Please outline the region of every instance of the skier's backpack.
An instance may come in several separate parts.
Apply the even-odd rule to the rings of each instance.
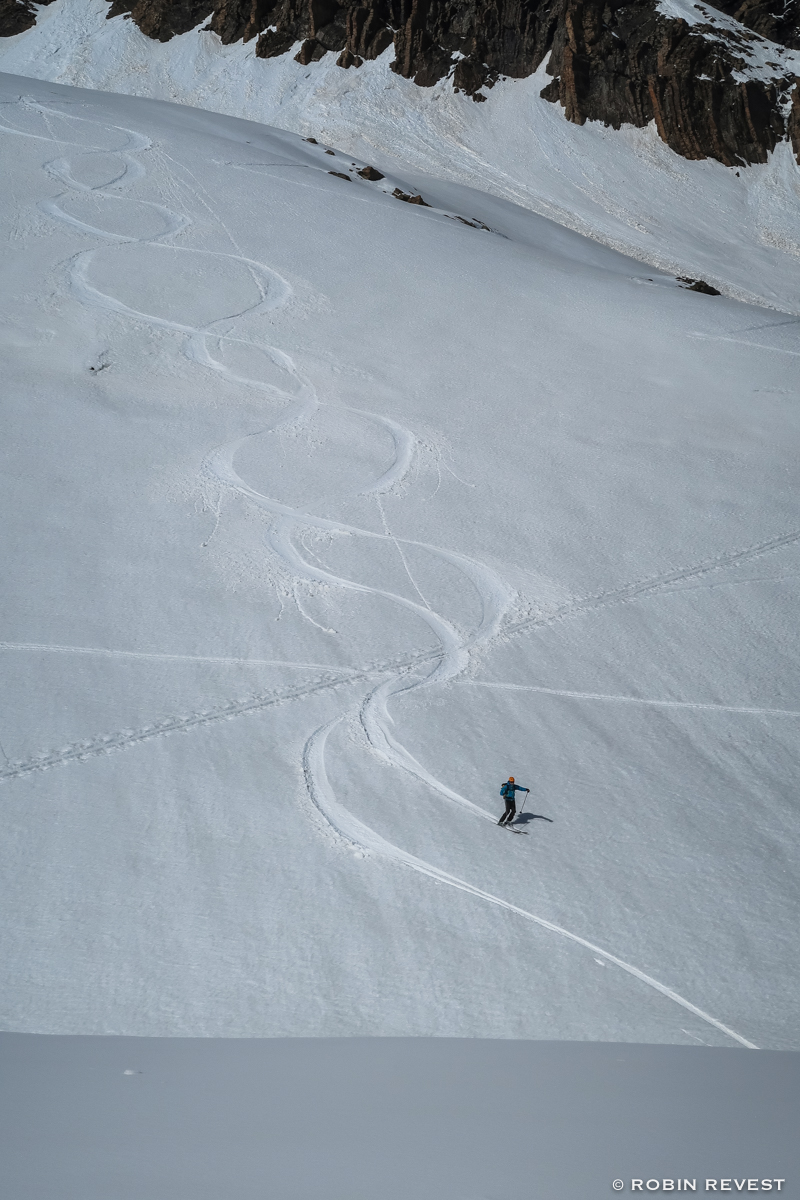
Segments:
[[[509,797],[514,798],[514,790],[513,785],[510,785],[507,781],[501,786],[500,793],[502,797],[508,799]]]

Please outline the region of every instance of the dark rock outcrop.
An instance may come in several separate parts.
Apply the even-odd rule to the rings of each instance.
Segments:
[[[788,135],[798,164],[800,164],[800,78],[795,78],[792,93],[792,101],[788,116],[787,127]]]
[[[768,39],[791,49],[800,49],[800,0],[707,0],[711,7],[727,14],[749,29]]]
[[[654,119],[661,138],[678,153],[689,159],[713,158],[729,166],[765,161],[779,139],[786,138],[785,120],[780,110],[780,99],[788,92],[789,79],[770,80],[753,77],[742,81],[736,77],[747,67],[747,45],[741,48],[708,33],[711,27],[689,25],[641,5],[622,5],[613,12],[607,0],[564,0],[564,19],[555,30],[548,70],[556,79],[542,94],[561,103],[569,120],[581,124],[588,119],[600,120],[617,128],[626,123],[641,127]]]
[[[678,277],[678,281],[685,289],[711,296],[718,296],[722,293],[715,288],[703,280],[695,280],[685,277]]]
[[[146,36],[164,42],[170,40],[174,35],[184,33],[194,28],[204,19],[212,14],[217,6],[210,0],[137,0],[112,0],[107,19],[123,14],[131,17]]]
[[[111,0],[107,16],[129,15],[147,35],[163,41],[203,23],[225,43],[256,39],[256,56],[267,58],[284,54],[299,43],[296,60],[307,67],[333,51],[341,68],[356,68],[394,46],[393,71],[425,88],[449,76],[455,89],[483,102],[498,79],[529,77],[549,55],[547,71],[553,80],[541,91],[544,98],[561,105],[568,120],[581,125],[591,119],[618,128],[625,123],[640,127],[654,121],[661,137],[677,153],[689,159],[713,158],[729,166],[765,161],[779,140],[790,140],[800,163],[800,102],[794,73],[781,64],[782,47],[800,47],[800,0],[711,0],[700,11],[709,21],[693,25],[659,11],[654,0]],[[30,0],[0,0],[0,33],[16,33],[34,22]],[[758,35],[775,42],[775,56],[757,71],[749,66]]]
[[[393,197],[399,200],[418,206],[431,207],[428,203],[424,201],[421,195],[413,195],[404,192],[399,188],[395,188],[392,193]]]
[[[247,42],[260,33],[270,23],[268,18],[274,7],[274,0],[222,0],[214,6],[214,11],[209,28],[219,36],[223,44],[230,44],[240,40]]]
[[[0,37],[14,36],[32,27],[36,22],[36,11],[33,0],[0,0]],[[45,5],[50,4],[54,0],[37,0],[37,2]]]
[[[337,65],[345,69],[352,67],[358,67],[362,65],[364,60],[360,56],[354,55],[349,49],[344,49],[336,61]]]

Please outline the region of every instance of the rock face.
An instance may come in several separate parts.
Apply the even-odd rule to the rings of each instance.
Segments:
[[[128,13],[145,35],[163,42],[170,40],[174,35],[184,33],[194,28],[215,10],[215,4],[206,0],[134,0],[112,0],[108,14],[109,18]]]
[[[792,105],[788,117],[787,125],[789,138],[797,161],[800,165],[800,80],[796,80],[792,95]]]
[[[0,36],[4,37],[16,35],[35,25],[36,10],[33,0],[0,0]],[[45,5],[53,2],[53,0],[37,0],[37,2]]]
[[[800,0],[718,0],[708,0],[709,4],[714,8],[729,15],[749,29],[770,40],[792,49],[800,49]]]
[[[655,124],[662,139],[679,154],[690,159],[712,158],[731,167],[765,161],[779,140],[790,140],[800,163],[800,82],[786,62],[785,49],[800,48],[800,0],[707,0],[711,7],[698,10],[709,19],[693,25],[659,11],[654,0],[111,0],[107,17],[130,16],[146,35],[165,41],[208,20],[206,27],[226,43],[256,39],[255,55],[266,58],[282,55],[301,42],[296,61],[308,66],[333,51],[341,68],[357,67],[394,45],[393,71],[427,88],[448,75],[456,89],[481,102],[498,79],[529,77],[549,55],[546,72],[553,77],[541,96],[562,106],[568,120],[580,124],[592,119],[613,126]],[[18,33],[35,21],[30,0],[0,0],[0,35]],[[763,64],[752,67],[756,42]]]
[[[737,45],[734,34],[724,38],[712,26],[689,26],[684,20],[668,18],[647,5],[625,5],[612,10],[607,0],[565,0],[564,17],[554,32],[548,70],[555,78],[542,94],[563,104],[568,119],[580,124],[589,119],[601,120],[617,128],[624,123],[642,126],[654,119],[661,138],[678,153],[689,159],[713,158],[729,166],[765,161],[778,140],[786,138],[786,121],[779,106],[791,87],[792,77],[740,79],[747,66],[747,33]]]

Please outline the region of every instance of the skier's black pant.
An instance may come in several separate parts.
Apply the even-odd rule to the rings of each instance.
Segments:
[[[503,824],[512,823],[516,815],[516,806],[514,798],[506,798],[505,802],[506,808],[505,812],[501,817],[498,824]]]

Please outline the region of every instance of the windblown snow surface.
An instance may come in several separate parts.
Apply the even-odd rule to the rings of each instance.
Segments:
[[[15,1031],[209,1036],[428,1035],[605,1040],[798,1048],[797,757],[800,703],[796,602],[800,531],[797,497],[798,365],[796,262],[725,224],[722,167],[669,161],[696,184],[696,201],[721,241],[686,231],[680,252],[719,280],[743,269],[760,300],[778,277],[787,313],[690,292],[664,274],[498,196],[410,171],[371,182],[356,174],[364,161],[293,134],[208,112],[4,75],[0,86],[3,402],[2,806],[2,1026]],[[511,773],[532,791],[516,835],[497,828],[499,783]],[[429,208],[396,200],[394,190],[421,192]],[[652,171],[652,203],[661,203],[662,177]]]

